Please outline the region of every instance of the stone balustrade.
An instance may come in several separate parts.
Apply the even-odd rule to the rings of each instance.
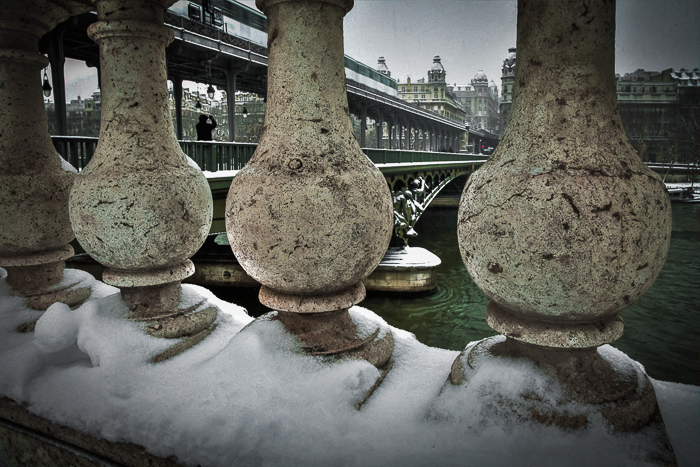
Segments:
[[[613,76],[615,3],[602,1],[519,0],[518,13],[518,69],[510,125],[494,156],[469,180],[460,205],[459,235],[462,257],[476,283],[493,299],[487,311],[488,324],[503,335],[470,345],[453,363],[443,394],[459,397],[481,373],[507,366],[509,360],[526,358],[548,375],[562,397],[542,410],[547,394],[502,394],[503,410],[525,410],[534,421],[572,429],[587,423],[576,407],[597,411],[619,432],[651,431],[669,446],[650,380],[629,360],[615,362],[597,347],[615,340],[623,333],[618,311],[641,295],[652,284],[665,260],[670,236],[670,206],[659,178],[643,166],[625,138],[616,108]],[[1,266],[8,268],[8,283],[30,296],[60,283],[61,262],[70,252],[71,225],[79,242],[95,259],[107,266],[103,281],[119,288],[132,320],[145,323],[144,332],[157,337],[186,338],[152,359],[159,362],[204,339],[216,327],[217,309],[204,302],[183,306],[180,281],[194,272],[190,258],[206,238],[212,218],[212,200],[201,170],[189,165],[173,133],[167,99],[165,49],[173,33],[162,25],[164,10],[175,0],[96,0],[98,19],[89,32],[100,47],[103,102],[101,140],[92,160],[70,188],[72,176],[62,169],[48,136],[38,86],[26,84],[43,63],[36,50],[36,40],[72,9],[27,0],[8,2],[43,26],[39,31],[8,26],[12,8],[2,7],[0,38],[0,82],[12,89],[1,89],[0,106],[11,111],[2,113],[0,147],[2,186]],[[268,103],[264,134],[252,159],[232,182],[227,204],[227,232],[232,248],[245,271],[263,285],[259,300],[274,310],[239,332],[262,336],[262,345],[275,348],[260,329],[281,324],[293,337],[303,358],[362,359],[384,371],[380,383],[391,369],[394,338],[386,324],[365,315],[361,324],[350,308],[364,299],[363,279],[377,266],[389,244],[393,224],[391,196],[383,176],[362,153],[352,131],[344,86],[342,21],[353,0],[257,0],[257,4],[268,16],[270,25]],[[30,125],[21,125],[14,94],[29,98]],[[671,448],[654,453],[662,463],[674,464]],[[25,244],[17,239],[29,231]]]

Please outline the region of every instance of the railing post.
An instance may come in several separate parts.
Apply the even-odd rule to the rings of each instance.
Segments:
[[[39,38],[72,15],[90,11],[90,2],[74,2],[31,0],[0,2],[0,123],[0,237],[0,266],[8,271],[7,282],[17,295],[26,297],[26,305],[31,309],[44,310],[59,300],[73,307],[88,298],[91,292],[87,274],[76,271],[70,276],[64,275],[63,261],[74,254],[70,243],[74,237],[68,217],[68,195],[76,174],[63,168],[61,158],[56,151],[50,138],[39,72],[49,63],[39,51]],[[25,326],[22,330],[30,330],[33,326]]]
[[[261,302],[277,311],[267,317],[279,321],[307,354],[363,359],[380,368],[387,363],[393,351],[393,336],[390,331],[383,332],[380,323],[370,321],[367,328],[359,329],[348,309],[365,298],[365,290],[362,281],[379,263],[389,243],[393,221],[391,197],[384,177],[361,151],[346,112],[348,106],[344,80],[343,17],[352,6],[352,0],[258,0],[257,5],[268,17],[271,34],[269,43],[268,100],[264,134],[252,159],[233,180],[227,200],[226,222],[229,241],[238,260],[247,273],[263,285],[260,292]]]
[[[542,368],[541,392],[527,390],[528,394],[503,393],[504,405],[535,419],[573,429],[588,424],[591,413],[598,413],[618,431],[636,431],[649,426],[645,438],[654,434],[669,447],[650,381],[631,359],[600,346],[619,339],[624,327],[618,311],[632,303],[652,285],[665,261],[671,234],[671,205],[660,178],[644,166],[627,140],[617,108],[614,75],[615,1],[519,0],[517,29],[518,63],[510,123],[503,142],[482,168],[471,176],[463,194],[459,212],[458,234],[462,257],[473,280],[492,299],[487,309],[487,323],[501,335],[468,347],[454,363],[450,383],[465,386],[484,368],[490,375],[519,358]],[[673,453],[662,447],[651,455],[660,463],[674,464]],[[544,399],[552,401],[544,406],[536,404]]]
[[[98,21],[88,27],[88,34],[99,45],[103,95],[101,143],[92,161],[73,186],[70,197],[70,213],[72,225],[81,244],[92,257],[105,266],[103,281],[120,289],[122,298],[128,307],[130,319],[148,323],[144,331],[155,337],[191,337],[151,358],[155,363],[178,353],[210,333],[218,311],[203,299],[191,307],[182,303],[181,280],[193,274],[194,266],[189,258],[202,246],[211,225],[213,205],[209,186],[201,171],[188,165],[174,133],[168,105],[168,95],[164,47],[173,40],[173,32],[163,24],[164,10],[171,0],[96,0]]]

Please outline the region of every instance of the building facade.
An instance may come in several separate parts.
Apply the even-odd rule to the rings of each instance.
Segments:
[[[673,69],[667,69],[660,72],[639,69],[634,72],[616,76],[618,104],[626,134],[644,162],[659,162],[696,163],[700,161],[700,69],[691,70],[681,69],[677,71]]]
[[[480,69],[472,80],[470,85],[454,85],[453,91],[457,99],[465,111],[465,119],[472,129],[478,129],[497,134],[499,128],[498,91],[497,87],[492,80],[490,83],[485,73]]]
[[[619,109],[626,135],[644,162],[685,163],[700,163],[700,69],[689,70],[685,69],[675,70],[670,68],[662,71],[648,71],[641,69],[622,75],[616,75],[617,96]],[[502,97],[500,108],[502,134],[508,123],[515,85],[516,49],[512,47],[503,63],[501,82],[502,82]]]
[[[410,77],[404,82],[399,82],[399,86],[398,97],[407,101],[415,103],[421,107],[439,114],[447,118],[461,123],[465,121],[465,112],[454,94],[453,87],[446,84],[446,73],[439,56],[434,56],[433,63],[428,71],[427,83],[425,77],[413,82]]]
[[[501,85],[501,100],[499,106],[500,130],[502,136],[510,117],[510,111],[513,99],[515,80],[516,52],[516,48],[509,48],[507,57],[504,60],[502,68]]]
[[[101,118],[101,95],[100,91],[95,91],[91,97],[83,99],[80,95],[66,104],[66,136],[81,136],[98,137],[99,135]],[[47,101],[45,104],[48,120],[49,132],[52,136],[58,134],[55,104]]]

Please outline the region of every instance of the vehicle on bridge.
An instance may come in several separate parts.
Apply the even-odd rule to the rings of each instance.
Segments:
[[[202,23],[222,30],[226,33],[241,37],[262,46],[267,48],[267,37],[268,25],[267,18],[260,12],[240,3],[229,0],[179,0],[169,8],[170,12],[193,21]]]

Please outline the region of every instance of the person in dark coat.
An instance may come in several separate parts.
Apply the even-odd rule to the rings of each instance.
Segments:
[[[196,124],[197,138],[200,141],[212,141],[212,131],[217,127],[217,123],[212,115],[207,116],[203,114],[199,118],[199,123]],[[207,119],[211,120],[212,123],[207,123]]]

